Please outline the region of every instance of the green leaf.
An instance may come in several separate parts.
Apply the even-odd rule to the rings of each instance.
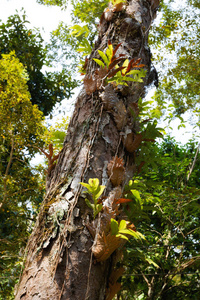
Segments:
[[[111,231],[112,235],[117,235],[119,230],[118,229],[118,223],[115,219],[111,218]]]
[[[121,229],[119,232],[119,233],[128,234],[130,235],[131,233],[129,229]]]
[[[101,185],[99,185],[99,179],[97,178],[90,178],[88,181],[88,183],[89,184],[80,182],[81,185],[87,188],[88,191],[91,195],[93,199],[94,203],[93,205],[88,199],[85,199],[86,203],[89,207],[93,209],[94,218],[102,209],[102,204],[97,204],[99,198],[103,192],[105,188],[105,186]]]
[[[87,26],[85,26],[75,25],[71,27],[68,29],[73,29],[72,33],[70,33],[76,37],[78,37],[83,34],[86,36],[84,37],[87,37],[89,33],[89,30]]]
[[[126,235],[121,234],[117,234],[116,237],[121,237],[119,238],[126,239],[128,241],[129,240],[128,237],[124,236]]]
[[[105,186],[101,185],[100,185],[93,195],[94,196],[94,200],[97,200],[102,194],[105,188]]]
[[[94,203],[93,205],[86,197],[85,201],[88,207],[93,209],[94,212],[95,207]]]
[[[108,58],[109,62],[109,64],[113,55],[113,48],[112,44],[109,44],[107,50],[106,49],[106,54]]]
[[[127,234],[132,236],[136,239],[145,239],[145,237],[140,233],[138,231],[136,232],[130,229],[122,229],[124,230],[120,230],[119,233],[122,234]]]
[[[141,199],[140,194],[137,190],[133,189],[132,188],[131,192],[136,199],[140,202],[141,202]]]
[[[93,59],[97,64],[103,68],[105,68],[105,65],[101,60],[94,58]]]
[[[124,76],[122,79],[125,81],[139,82],[142,82],[142,80],[138,78],[133,77],[135,78]]]
[[[148,263],[153,265],[157,268],[160,268],[152,259],[145,257],[145,259]]]
[[[98,188],[99,184],[99,179],[97,178],[90,178],[88,181],[89,184],[93,190],[96,190]]]
[[[95,209],[94,212],[94,219],[98,213],[102,210],[103,206],[102,204],[97,204]]]
[[[107,66],[108,67],[109,66],[109,62],[110,62],[108,58],[105,53],[100,50],[98,50],[98,52],[101,57]]]
[[[89,190],[91,188],[90,185],[86,183],[80,182],[81,185],[85,187]]]
[[[119,226],[119,231],[122,231],[120,230],[126,229],[126,227],[127,225],[125,220],[121,220]]]
[[[76,33],[80,33],[82,31],[82,27],[79,25],[75,25],[71,27],[68,29],[73,29],[72,33],[70,34],[75,35]],[[77,36],[80,34],[76,35]]]
[[[122,66],[127,68],[129,64],[129,60],[127,58],[123,63],[123,65]],[[126,69],[125,70],[126,72]]]
[[[133,70],[129,71],[126,75],[137,75],[142,74],[141,70]]]
[[[89,55],[91,53],[92,49],[91,45],[90,44],[86,38],[84,38],[83,37],[82,42],[77,50],[79,52],[83,52],[83,56]]]

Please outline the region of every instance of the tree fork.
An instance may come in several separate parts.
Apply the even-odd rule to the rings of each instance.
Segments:
[[[108,18],[105,11],[99,26],[99,35],[87,64],[86,76],[95,77],[97,66],[92,58],[99,58],[97,49],[105,52],[109,40],[114,47],[121,43],[117,51],[117,56],[123,55],[130,60],[141,58],[141,63],[145,65],[147,74],[142,83],[129,82],[127,86],[120,86],[116,89],[111,85],[97,89],[93,93],[87,92],[84,86],[77,99],[74,112],[69,125],[63,148],[59,156],[57,165],[50,175],[48,182],[48,189],[32,234],[27,245],[26,254],[27,252],[25,267],[18,286],[15,299],[66,299],[81,300],[85,299],[96,300],[106,299],[106,290],[114,259],[114,254],[104,261],[98,262],[91,251],[94,241],[86,226],[92,218],[92,212],[86,205],[80,182],[87,182],[89,178],[98,178],[100,182],[106,186],[104,194],[107,198],[117,190],[113,186],[107,173],[107,164],[116,156],[123,158],[125,170],[125,180],[123,184],[133,177],[136,170],[134,160],[134,147],[126,149],[128,133],[138,132],[138,124],[131,121],[129,109],[132,103],[137,103],[140,97],[145,97],[145,88],[149,83],[151,68],[151,56],[148,44],[148,34],[151,23],[156,14],[156,10],[159,4],[159,0],[131,0],[126,3],[121,11],[116,11]],[[122,183],[118,190],[118,194],[122,193],[123,189]],[[96,218],[101,221],[101,214]]]

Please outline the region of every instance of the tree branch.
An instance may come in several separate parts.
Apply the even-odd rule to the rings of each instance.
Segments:
[[[0,204],[0,208],[2,207],[6,199],[7,195],[7,178],[11,164],[13,159],[14,145],[14,139],[12,136],[11,141],[11,148],[9,160],[7,165],[6,170],[4,177],[4,184],[3,191],[4,193],[2,202]]]
[[[191,167],[187,176],[187,184],[189,180],[192,172],[194,168],[197,158],[198,152],[199,152],[200,144],[200,142],[197,148],[193,162]]]

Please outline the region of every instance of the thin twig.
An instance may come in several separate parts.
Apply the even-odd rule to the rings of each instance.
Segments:
[[[191,167],[187,176],[187,184],[189,180],[192,172],[194,168],[197,158],[198,152],[199,152],[200,144],[200,142],[197,148],[193,162]]]
[[[14,139],[12,136],[11,141],[11,149],[8,163],[6,169],[6,171],[4,177],[4,187],[3,189],[4,193],[2,202],[0,204],[0,208],[2,207],[6,199],[7,195],[7,178],[11,164],[13,159],[14,145]]]

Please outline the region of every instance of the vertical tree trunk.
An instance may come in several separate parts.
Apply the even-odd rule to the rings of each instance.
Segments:
[[[92,58],[99,58],[97,50],[105,51],[109,41],[115,46],[121,43],[117,51],[117,57],[123,53],[129,60],[141,58],[141,62],[145,67],[147,74],[142,83],[131,83],[127,86],[114,87],[110,84],[105,87],[100,87],[92,92],[88,91],[88,87],[82,89],[77,99],[75,110],[70,122],[65,142],[56,167],[51,175],[46,196],[44,200],[34,229],[27,246],[27,257],[24,271],[19,284],[16,299],[68,299],[79,300],[88,299],[92,300],[99,299],[105,299],[106,290],[113,262],[113,255],[106,257],[105,252],[98,258],[98,234],[97,230],[101,230],[103,213],[97,217],[97,221],[92,223],[92,211],[86,205],[80,182],[87,182],[89,178],[98,178],[101,184],[107,185],[103,195],[108,199],[119,198],[122,192],[124,183],[131,178],[136,170],[134,159],[134,142],[137,142],[135,133],[137,129],[130,113],[130,107],[134,108],[133,103],[137,103],[138,99],[145,95],[145,87],[149,82],[151,70],[150,51],[148,47],[148,32],[159,1],[149,0],[129,0],[121,11],[112,12],[110,7],[110,16],[103,14],[99,28],[99,36],[88,62],[87,67],[87,75],[91,80],[91,89],[95,77],[97,65]],[[116,156],[124,160],[125,179],[122,183],[118,182],[115,188],[111,182],[107,172],[107,164]],[[90,223],[92,228],[89,233],[86,225]],[[93,231],[93,238],[90,232]]]

